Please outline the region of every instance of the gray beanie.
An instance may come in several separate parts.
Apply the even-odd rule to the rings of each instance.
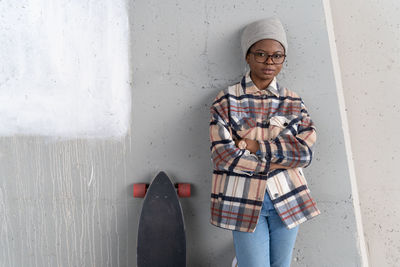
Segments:
[[[261,40],[266,39],[272,39],[277,41],[281,43],[285,50],[285,53],[287,53],[287,41],[285,31],[281,22],[277,17],[271,17],[263,20],[256,21],[246,26],[243,31],[241,38],[241,45],[244,58],[248,50],[253,44]]]

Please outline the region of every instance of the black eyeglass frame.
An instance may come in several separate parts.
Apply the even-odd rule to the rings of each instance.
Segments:
[[[274,65],[278,65],[283,64],[286,58],[286,54],[278,54],[266,55],[266,59],[265,60],[260,62],[261,61],[257,61],[256,56],[256,54],[260,53],[264,53],[262,52],[256,52],[250,51],[247,53],[252,54],[253,54],[256,62],[259,63],[266,63],[270,57]],[[273,57],[274,55],[278,55],[283,56],[283,58],[282,62],[277,63],[275,62]],[[266,54],[265,52],[264,54]]]

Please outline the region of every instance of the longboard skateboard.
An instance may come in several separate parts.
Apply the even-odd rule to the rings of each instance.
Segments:
[[[165,172],[160,172],[153,180],[149,186],[145,184],[134,184],[134,197],[145,197],[143,204],[139,222],[137,245],[137,267],[186,267],[186,243],[185,228],[182,210],[178,197],[179,194],[182,197],[190,197],[190,184],[180,184],[174,185]]]

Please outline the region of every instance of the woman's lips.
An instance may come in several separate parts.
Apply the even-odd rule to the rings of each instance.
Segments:
[[[275,70],[271,69],[264,69],[261,71],[265,74],[274,74]]]

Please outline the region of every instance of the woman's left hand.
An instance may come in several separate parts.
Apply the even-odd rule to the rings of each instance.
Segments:
[[[245,141],[247,145],[246,149],[250,151],[250,152],[255,154],[259,149],[259,145],[258,141],[249,139],[247,138],[243,138],[245,139],[240,139],[235,141],[236,146],[238,146],[238,143],[242,140],[244,140]]]

